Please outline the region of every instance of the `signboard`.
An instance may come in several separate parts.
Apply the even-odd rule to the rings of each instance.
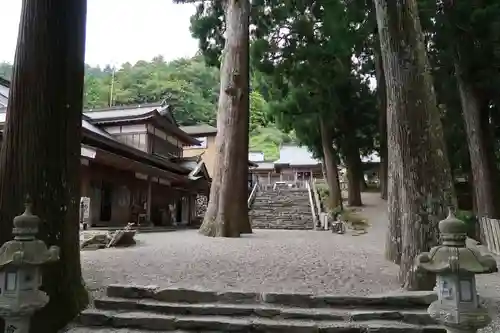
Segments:
[[[80,206],[80,216],[83,221],[88,221],[90,217],[90,198],[88,197],[81,197]]]
[[[198,147],[197,145],[187,146],[183,147],[186,149],[206,149],[207,147],[207,137],[199,137],[195,139],[200,142],[200,145]]]

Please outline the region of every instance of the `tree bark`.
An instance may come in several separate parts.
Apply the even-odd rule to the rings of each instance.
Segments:
[[[344,148],[346,167],[347,171],[348,199],[348,206],[362,206],[361,191],[360,166],[360,162],[359,149],[356,147],[354,138],[352,136],[347,129],[346,132],[344,142]]]
[[[352,163],[346,162],[347,166],[347,175],[348,197],[348,206],[362,206],[361,191],[361,183],[357,175],[356,166],[353,166]]]
[[[396,176],[396,184],[400,184],[397,193],[399,197],[397,204],[400,210],[402,250],[400,268],[400,280],[403,287],[410,290],[423,289],[433,289],[436,279],[428,274],[419,274],[414,268],[414,259],[420,253],[428,250],[438,242],[438,222],[445,217],[449,207],[456,208],[456,203],[448,158],[447,157],[442,127],[420,23],[416,0],[374,0],[376,11],[383,63],[387,86],[387,121],[389,160],[389,178]],[[389,204],[393,205],[394,192],[389,189]]]
[[[386,259],[393,262],[398,265],[401,263],[401,232],[400,213],[398,189],[402,185],[399,181],[397,170],[394,163],[391,163],[391,167],[395,169],[389,173],[389,160],[394,161],[396,157],[388,151],[388,145],[395,146],[396,138],[393,131],[388,138],[387,125],[387,96],[386,81],[380,47],[380,43],[375,49],[375,57],[377,88],[377,100],[379,111],[380,150],[380,170],[379,174],[381,198],[385,200],[389,199],[388,208],[388,212],[389,228],[387,234],[385,249],[385,255]]]
[[[248,55],[249,5],[248,0],[226,0],[225,4],[226,38],[221,69],[221,85],[217,121],[218,131],[215,142],[216,148],[216,166],[213,177],[208,206],[200,232],[205,235],[215,237],[239,237],[241,232],[245,230],[245,226],[250,226],[248,215],[247,202],[248,194],[247,177],[242,178],[248,171],[248,129],[249,123],[248,98]],[[240,191],[237,195],[235,191]]]
[[[12,219],[24,211],[23,204],[27,195],[31,197],[34,211],[42,220],[38,237],[48,244],[61,247],[60,261],[43,267],[43,289],[50,297],[50,303],[32,318],[31,332],[56,332],[72,320],[88,302],[88,296],[82,282],[79,241],[80,157],[82,100],[83,94],[86,4],[85,0],[60,1],[55,0],[24,0],[22,8],[19,35],[18,39],[2,149],[0,159],[0,239],[2,243],[11,239]]]
[[[364,170],[363,163],[361,159],[361,154],[358,148],[358,152],[357,155],[352,155],[357,157],[356,162],[356,173],[360,183],[360,192],[366,192],[368,188],[368,186],[365,179],[365,175]]]
[[[244,33],[242,44],[244,48],[242,50],[245,56],[245,61],[240,64],[244,68],[241,72],[246,74],[246,78],[244,82],[242,82],[244,93],[241,100],[240,108],[245,111],[246,117],[243,121],[246,127],[239,133],[242,137],[242,140],[245,142],[240,151],[242,155],[239,162],[245,164],[241,167],[237,169],[242,173],[240,177],[242,190],[238,192],[246,194],[244,200],[237,200],[241,205],[242,203],[241,212],[247,212],[241,216],[238,220],[240,224],[240,233],[247,234],[253,233],[248,212],[248,188],[249,168],[248,164],[249,154],[249,145],[250,99],[249,101],[250,95],[250,71],[249,66],[250,62],[249,45],[249,31],[250,9],[250,2],[247,0],[238,0],[243,2],[243,8],[244,12],[240,15],[245,15],[246,29]]]
[[[457,62],[455,66],[458,87],[466,128],[474,187],[477,213],[478,217],[499,218],[499,209],[495,204],[500,199],[498,194],[497,185],[498,176],[495,161],[494,150],[491,145],[490,134],[489,117],[488,110],[481,107],[480,99],[477,95],[472,85],[462,76],[460,66]]]
[[[474,47],[474,41],[458,27],[460,18],[456,14],[455,2],[447,0],[444,5],[449,31],[452,36],[450,44],[454,59],[455,72],[467,137],[471,165],[476,215],[480,217],[498,218],[500,214],[500,208],[495,205],[500,199],[500,193],[497,188],[498,176],[495,153],[494,140],[490,123],[489,99],[482,97],[481,89],[475,86],[475,81],[467,72],[467,68],[462,67],[462,55],[469,52],[469,48]],[[483,232],[481,229],[481,240],[485,241]]]
[[[337,207],[342,207],[342,199],[339,178],[338,170],[338,166],[336,160],[336,154],[335,150],[333,146],[333,138],[323,118],[320,116],[320,128],[324,160],[324,167],[326,174],[326,178],[329,190],[329,205],[331,209],[335,209]]]
[[[379,150],[380,160],[379,177],[381,198],[387,201],[388,195],[388,161],[387,138],[387,100],[385,76],[384,73],[382,60],[380,52],[379,46],[374,49],[375,57],[375,63],[377,87],[377,101],[379,112],[379,121],[380,143],[380,152]]]

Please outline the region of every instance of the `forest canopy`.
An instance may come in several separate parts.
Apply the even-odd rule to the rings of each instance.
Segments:
[[[219,89],[219,68],[207,66],[202,56],[178,59],[168,62],[162,56],[158,56],[149,61],[141,60],[134,64],[125,63],[115,70],[109,65],[102,68],[86,65],[85,78],[84,105],[85,109],[124,105],[152,103],[166,100],[168,104],[173,105],[176,119],[183,126],[205,123],[215,126]],[[294,142],[294,135],[280,131],[269,116],[269,104],[272,100],[270,90],[265,77],[262,73],[254,71],[251,83],[252,90],[250,96],[250,150],[263,151],[266,159],[273,160],[278,159],[280,144]],[[12,64],[7,63],[0,63],[0,77],[11,79]]]

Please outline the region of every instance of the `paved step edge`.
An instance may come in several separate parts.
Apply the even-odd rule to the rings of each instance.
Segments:
[[[438,333],[446,332],[437,326],[422,326],[393,322],[380,321],[350,322],[322,322],[318,323],[310,321],[288,320],[277,320],[257,318],[234,318],[222,316],[179,316],[163,315],[139,312],[127,312],[105,311],[92,309],[83,311],[79,318],[80,324],[92,327],[105,327],[156,330],[219,330],[225,332],[295,332],[299,333],[334,332],[352,333],[373,332]]]
[[[103,298],[94,300],[95,308],[102,310],[125,311],[141,311],[172,315],[221,316],[260,317],[274,319],[287,319],[310,320],[319,321],[323,320],[336,321],[353,321],[384,320],[388,321],[392,320],[417,325],[435,325],[436,323],[427,313],[425,309],[409,310],[388,309],[384,310],[373,309],[311,308],[308,309],[304,308],[282,307],[257,304],[231,304],[211,303],[199,304],[177,303],[171,303],[149,300],[134,300],[122,298]]]
[[[61,333],[142,333],[146,332],[151,333],[193,333],[191,332],[183,330],[154,331],[148,330],[147,331],[143,330],[123,328],[96,327],[92,327],[77,325],[64,329]],[[198,333],[218,333],[213,331],[195,331]]]
[[[233,291],[227,292],[207,291],[178,288],[160,288],[156,286],[146,286],[113,284],[107,287],[107,296],[111,297],[135,299],[146,298],[168,302],[199,303],[258,303],[275,304],[302,307],[329,307],[333,306],[352,307],[371,307],[375,306],[382,307],[402,308],[415,307],[425,308],[438,298],[435,292],[425,291],[406,292],[374,295],[368,296],[353,296],[331,295],[321,296],[309,294],[297,293],[293,294],[277,293],[263,293],[241,292]]]

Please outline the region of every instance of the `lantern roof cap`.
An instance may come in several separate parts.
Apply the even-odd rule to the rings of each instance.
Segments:
[[[446,219],[440,221],[439,226],[439,230],[442,235],[449,235],[447,234],[455,235],[466,234],[467,232],[467,225],[461,220],[457,218],[456,217],[452,209],[449,209],[449,213]]]
[[[38,232],[38,228],[40,223],[40,218],[32,213],[32,201],[28,195],[25,202],[25,211],[21,215],[14,217],[13,222],[13,226],[14,226],[12,231],[16,238],[17,239],[34,239]]]
[[[44,264],[48,262],[54,261],[59,258],[59,247],[53,246],[48,249],[44,242],[40,240],[24,241],[12,240],[3,244],[0,248],[0,271],[7,266],[36,266]]]
[[[497,272],[498,270],[496,260],[490,255],[482,254],[476,247],[467,247],[466,243],[467,235],[467,227],[465,223],[459,219],[455,217],[452,210],[450,209],[448,217],[439,223],[439,227],[442,244],[432,248],[429,252],[425,252],[419,255],[416,259],[416,266],[421,269],[438,274],[451,274],[455,273],[482,274]]]
[[[424,270],[438,274],[451,274],[455,273],[478,274],[482,274],[493,273],[498,271],[496,260],[491,255],[484,255],[476,248],[464,247],[460,248],[441,245],[433,248],[429,252],[425,252],[419,255],[416,260],[416,266]]]

